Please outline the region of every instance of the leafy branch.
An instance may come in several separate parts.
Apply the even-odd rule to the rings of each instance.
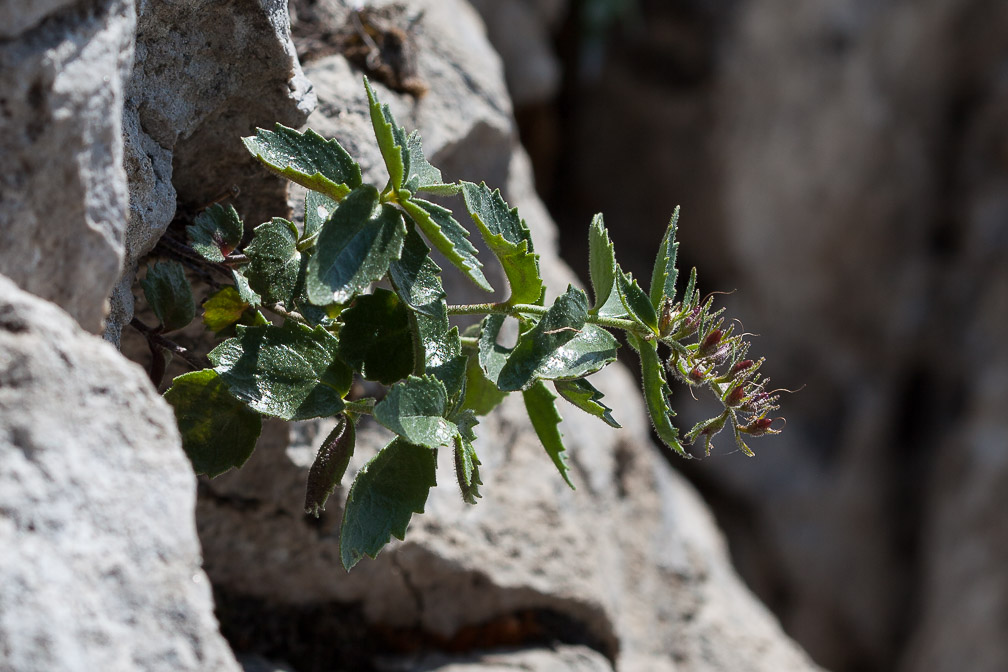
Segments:
[[[332,416],[338,424],[322,443],[307,479],[305,511],[317,517],[341,482],[354,451],[356,419],[368,414],[396,436],[359,473],[346,494],[341,533],[341,559],[347,570],[366,555],[374,557],[392,536],[402,539],[413,513],[422,512],[434,481],[437,451],[452,450],[462,500],[474,505],[482,482],[474,428],[511,392],[520,392],[530,421],[551,461],[572,489],[556,401],[559,397],[613,427],[620,427],[588,378],[615,360],[619,342],[610,331],[621,332],[640,358],[644,397],[656,433],[667,446],[689,458],[684,446],[702,440],[709,455],[712,437],[728,427],[742,453],[753,455],[744,438],[778,433],[769,414],[778,408],[779,395],[758,372],[764,360],[747,358],[749,344],[697,288],[695,269],[677,300],[677,208],[661,240],[648,291],[619,266],[601,215],[589,227],[591,302],[586,291],[570,286],[549,305],[529,227],[495,189],[469,182],[447,183],[424,155],[419,133],[406,134],[365,79],[372,125],[390,179],[381,190],[363,182],[361,168],[337,141],[279,126],[243,139],[246,147],[267,169],[308,188],[303,226],[278,217],[254,227],[250,243],[239,249],[246,229],[235,208],[214,204],[195,217],[182,252],[233,283],[215,288],[203,303],[203,324],[223,340],[207,355],[212,367],[178,376],[164,396],[175,409],[184,447],[197,472],[211,477],[243,464],[254,451],[263,416],[291,421]],[[467,230],[449,210],[428,198],[460,196],[477,231],[500,263],[510,289],[507,301],[449,305],[431,249],[436,249],[480,290],[492,291]],[[183,267],[176,261],[151,266],[141,285],[161,324],[146,330],[153,350],[174,347],[163,335],[194,320],[195,304]],[[673,424],[668,382],[672,377],[692,387],[707,387],[724,409],[681,436]],[[383,396],[347,399],[355,377],[387,386]],[[508,319],[517,322],[519,336],[513,347],[501,346],[499,336]],[[481,322],[460,333],[451,316],[481,315]],[[373,288],[381,280],[392,289]]]

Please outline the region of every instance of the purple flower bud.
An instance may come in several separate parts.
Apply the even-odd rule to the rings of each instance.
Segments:
[[[725,404],[732,407],[735,407],[742,403],[746,396],[746,392],[743,385],[738,385],[731,390],[725,400]]]
[[[754,363],[752,359],[746,359],[738,362],[734,365],[731,371],[731,374],[736,374],[746,370],[752,367]]]

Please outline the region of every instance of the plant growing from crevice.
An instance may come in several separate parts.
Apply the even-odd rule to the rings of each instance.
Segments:
[[[418,132],[407,135],[365,79],[371,119],[389,179],[382,189],[363,182],[360,167],[337,141],[279,126],[244,139],[245,146],[266,168],[307,188],[303,227],[279,217],[256,226],[249,243],[239,250],[245,227],[234,208],[214,204],[187,226],[186,256],[229,278],[203,302],[203,323],[223,340],[207,355],[212,366],[176,377],[164,396],[174,408],[185,449],[196,471],[212,477],[243,464],[254,450],[263,416],[287,421],[334,417],[337,426],[322,442],[307,479],[305,511],[317,516],[341,481],[354,451],[357,419],[367,414],[396,435],[359,473],[347,493],[340,536],[341,560],[348,570],[365,555],[374,557],[392,536],[402,539],[412,514],[422,512],[434,480],[437,451],[452,450],[462,499],[475,505],[482,482],[475,433],[479,420],[511,393],[521,393],[531,423],[552,463],[572,489],[556,401],[560,397],[612,427],[620,427],[588,378],[616,359],[619,331],[639,357],[647,409],[658,438],[685,458],[685,446],[702,440],[709,455],[713,436],[727,428],[741,451],[752,456],[746,438],[778,433],[769,414],[778,407],[778,396],[759,372],[764,360],[748,358],[748,343],[697,288],[695,269],[677,294],[677,208],[661,240],[648,291],[619,266],[601,214],[589,226],[592,297],[571,285],[549,304],[529,227],[495,189],[469,182],[447,183],[425,157]],[[465,304],[449,303],[431,252],[434,247],[478,288],[492,292],[466,228],[430,197],[460,197],[477,230],[501,265],[510,292],[506,301]],[[178,260],[150,267],[141,286],[161,324],[144,328],[154,351],[177,349],[163,334],[186,325],[196,313],[191,290]],[[669,379],[713,392],[723,410],[680,437],[671,419]],[[353,394],[355,377],[382,385],[385,393],[367,397]],[[500,334],[508,318],[518,322],[518,338],[513,348],[500,345]],[[462,331],[450,319],[460,315],[481,316],[481,322]],[[390,289],[373,287],[382,280]]]

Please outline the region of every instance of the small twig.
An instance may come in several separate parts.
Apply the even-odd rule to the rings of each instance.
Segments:
[[[130,325],[145,336],[149,342],[154,344],[180,357],[196,370],[205,368],[206,362],[202,361],[185,348],[159,334],[156,329],[150,327],[135,317],[131,320]]]

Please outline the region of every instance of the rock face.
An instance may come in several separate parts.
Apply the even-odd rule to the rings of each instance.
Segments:
[[[200,552],[192,516],[196,486],[180,444],[171,409],[156,395],[143,371],[97,337],[83,332],[69,315],[48,302],[18,289],[10,280],[0,277],[0,541],[0,560],[0,666],[5,670],[238,670],[232,655],[217,631],[208,581],[200,566]]]
[[[396,543],[347,574],[339,565],[338,530],[344,490],[336,491],[320,521],[303,515],[304,482],[319,441],[329,429],[324,423],[267,426],[255,454],[241,470],[201,483],[198,521],[207,571],[214,583],[223,630],[236,647],[286,661],[298,670],[375,666],[381,669],[585,669],[656,670],[813,669],[811,664],[744,589],[728,563],[724,543],[698,497],[652,448],[637,388],[626,371],[614,365],[595,382],[615,404],[624,429],[617,432],[567,406],[564,429],[579,490],[572,493],[550,466],[517,398],[511,398],[479,426],[483,500],[474,508],[463,504],[453,486],[452,465],[445,454],[424,515],[414,517],[405,543]],[[429,91],[420,99],[375,85],[402,124],[422,130],[426,154],[451,178],[483,179],[500,186],[529,223],[554,294],[574,278],[558,258],[553,225],[533,190],[528,160],[517,145],[499,62],[484,40],[477,15],[464,3],[414,2],[400,15],[417,45],[417,72]],[[308,125],[341,141],[375,180],[382,181],[360,79],[341,55],[334,53],[304,66],[319,98],[319,112]],[[362,420],[356,453],[344,483],[389,439],[379,428]],[[345,22],[347,10],[335,2],[297,6],[299,20],[321,22],[333,32]],[[454,660],[423,657],[430,650],[476,652]],[[453,298],[465,293],[463,280],[445,273]],[[507,647],[520,649],[514,654],[479,653]],[[297,25],[294,30],[317,35],[326,31]],[[554,651],[540,646],[551,641],[566,645]]]

